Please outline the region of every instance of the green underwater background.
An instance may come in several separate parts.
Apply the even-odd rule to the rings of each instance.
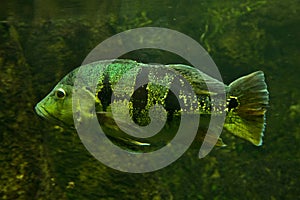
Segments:
[[[300,134],[300,4],[298,0],[281,1],[277,0],[206,1],[180,0],[128,1],[88,0],[84,1],[32,0],[2,0],[0,8],[0,199],[63,199],[101,199],[105,200],[122,199],[163,199],[214,199],[218,200],[235,199],[300,199],[300,155],[299,150]],[[34,111],[35,104],[41,100],[63,76],[80,65],[88,53],[103,40],[128,29],[151,26],[169,28],[185,34],[197,41],[207,50],[217,65],[226,84],[242,76],[258,70],[264,71],[270,95],[270,105],[267,112],[266,128],[263,145],[259,147],[254,146],[248,142],[225,133],[221,135],[228,147],[215,149],[202,159],[198,159],[199,144],[194,143],[182,157],[170,165],[155,172],[140,174],[131,174],[117,171],[106,166],[94,158],[85,148],[75,131],[57,126],[39,118]],[[182,59],[175,55],[161,51],[149,50],[143,50],[130,53],[125,57],[147,63],[183,63]]]

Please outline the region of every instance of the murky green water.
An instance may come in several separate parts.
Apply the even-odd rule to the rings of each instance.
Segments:
[[[161,1],[142,2],[134,1],[98,1],[94,0],[82,1],[40,1],[2,1],[0,9],[0,120],[0,198],[5,199],[233,199],[295,199],[299,198],[300,158],[299,152],[300,134],[300,94],[299,87],[300,59],[299,43],[300,34],[299,2],[295,0],[281,1]],[[181,158],[166,168],[155,172],[143,174],[127,174],[108,168],[92,157],[84,147],[75,131],[65,129],[46,122],[37,117],[33,110],[34,105],[45,96],[56,83],[68,72],[81,64],[87,53],[102,41],[117,33],[130,29],[145,26],[153,26],[169,28],[179,31],[198,41],[210,54],[219,68],[225,84],[241,76],[257,70],[264,70],[270,94],[270,106],[267,113],[267,124],[263,146],[256,147],[245,141],[223,134],[224,141],[229,145],[225,148],[215,148],[206,158],[198,159],[199,144],[195,143]],[[184,62],[177,56],[157,51],[144,51],[130,53],[126,56],[142,62],[163,63]]]

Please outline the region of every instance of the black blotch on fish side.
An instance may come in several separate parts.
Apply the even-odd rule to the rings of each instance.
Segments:
[[[235,107],[238,107],[239,104],[237,98],[235,97],[231,97],[227,100],[228,102],[228,106],[227,107],[229,112],[231,109],[237,108]]]
[[[135,88],[135,90],[133,94],[130,99],[130,102],[132,102],[132,118],[135,123],[142,126],[148,125],[147,124],[142,123],[139,121],[138,120],[143,109],[144,111],[148,103],[148,90],[147,88],[148,84],[145,84],[137,88]],[[149,70],[144,68],[143,67],[137,76],[135,82],[135,86],[137,86],[141,83],[148,83],[149,81],[148,74],[149,76]]]
[[[101,103],[103,107],[103,111],[106,111],[107,108],[111,103],[112,90],[111,85],[109,79],[109,75],[107,74],[105,74],[103,82],[103,86],[101,90],[98,92],[97,96]]]
[[[175,94],[169,89],[167,96],[165,100],[165,106],[164,106],[167,111],[168,111],[167,118],[168,120],[172,120],[173,116],[173,115],[175,112],[180,110],[180,108],[181,108],[177,98]]]

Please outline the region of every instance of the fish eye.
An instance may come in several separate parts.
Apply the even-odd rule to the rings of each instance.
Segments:
[[[66,94],[65,90],[64,90],[61,88],[57,89],[55,92],[55,96],[59,99],[61,99],[65,98]]]

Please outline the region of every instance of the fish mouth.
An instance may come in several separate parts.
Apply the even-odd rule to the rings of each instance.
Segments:
[[[61,120],[55,117],[48,112],[42,105],[38,104],[35,106],[35,110],[38,115],[42,118],[50,121],[51,122],[57,122],[61,125],[63,126],[67,126],[68,125]]]
[[[50,121],[61,121],[59,120],[50,114],[45,108],[45,107],[39,104],[38,103],[35,107],[35,110],[37,114],[41,117]]]
[[[48,113],[44,107],[38,104],[35,106],[35,110],[38,115],[43,118],[47,119],[51,119],[51,115]]]

